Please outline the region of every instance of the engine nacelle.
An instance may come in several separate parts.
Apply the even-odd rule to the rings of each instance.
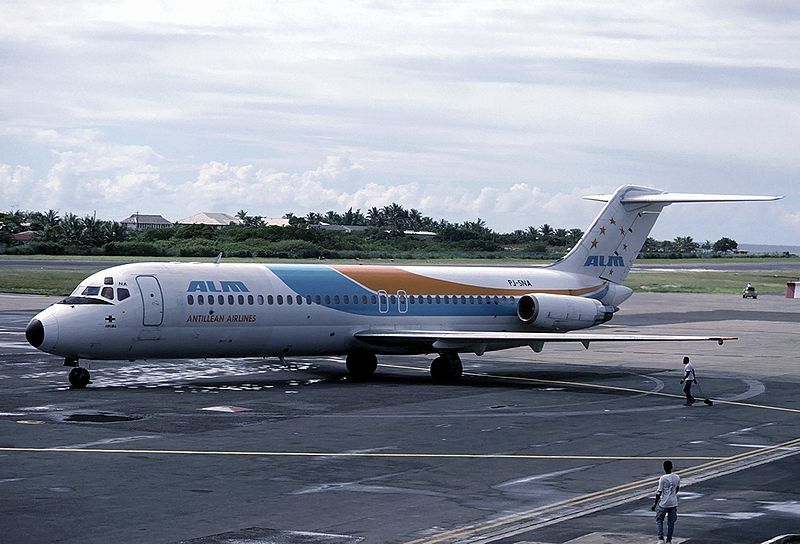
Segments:
[[[587,328],[610,320],[616,308],[603,305],[600,301],[593,299],[576,296],[537,293],[524,295],[519,300],[517,306],[517,315],[522,321],[531,325],[537,329],[549,331],[566,331]]]

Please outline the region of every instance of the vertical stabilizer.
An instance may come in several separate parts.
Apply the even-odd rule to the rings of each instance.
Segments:
[[[624,281],[664,206],[674,203],[765,201],[779,200],[782,196],[667,193],[656,189],[630,185],[620,186],[613,195],[586,196],[587,199],[608,202],[581,239],[568,254],[551,265],[553,269],[592,276],[620,284]]]
[[[551,265],[553,269],[598,277],[605,280],[621,284],[629,272],[633,262],[641,250],[653,226],[661,211],[669,202],[642,202],[623,203],[633,197],[644,197],[664,194],[663,191],[644,187],[626,185],[617,189],[613,195],[585,197],[594,200],[608,201],[606,205],[601,211],[581,239],[566,256]]]

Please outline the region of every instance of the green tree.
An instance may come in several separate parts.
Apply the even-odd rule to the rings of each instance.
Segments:
[[[734,239],[723,237],[713,243],[712,248],[714,252],[724,253],[734,251],[738,248],[738,244]]]

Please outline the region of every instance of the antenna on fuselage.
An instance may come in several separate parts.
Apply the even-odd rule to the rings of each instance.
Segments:
[[[216,258],[215,260],[215,264],[220,264],[223,256],[223,252],[220,252]]]

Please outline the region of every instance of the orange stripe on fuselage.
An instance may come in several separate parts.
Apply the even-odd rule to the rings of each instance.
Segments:
[[[392,294],[401,290],[410,295],[425,295],[429,294],[450,295],[522,295],[532,293],[547,293],[579,296],[593,292],[602,288],[602,284],[590,287],[577,289],[500,288],[466,284],[451,281],[428,277],[391,266],[349,265],[332,265],[331,268],[371,290],[376,292],[382,290]]]

